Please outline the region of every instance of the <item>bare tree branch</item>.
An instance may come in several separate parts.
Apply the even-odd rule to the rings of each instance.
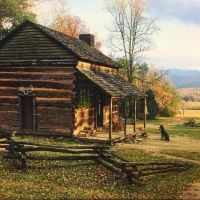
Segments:
[[[134,83],[134,75],[136,70],[137,64],[141,59],[142,52],[148,51],[153,48],[154,44],[151,40],[150,36],[154,33],[159,30],[156,24],[157,18],[153,18],[147,17],[148,6],[145,0],[106,0],[106,10],[110,13],[113,18],[113,26],[109,29],[112,34],[112,36],[109,41],[110,45],[115,52],[119,52],[120,54],[126,61],[127,66],[124,65],[127,77],[129,82]]]

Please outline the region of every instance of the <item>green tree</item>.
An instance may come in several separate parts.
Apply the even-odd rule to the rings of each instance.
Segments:
[[[6,35],[13,29],[17,27],[20,23],[27,19],[29,19],[33,21],[35,21],[36,17],[36,15],[28,10],[28,8],[30,5],[27,0],[0,0],[0,39],[1,39]]]
[[[174,117],[176,113],[177,112],[175,112],[168,107],[169,106],[164,106],[164,108],[163,108],[159,111],[159,115],[162,117]]]
[[[147,119],[155,119],[159,112],[159,109],[157,101],[156,102],[155,96],[152,90],[147,90],[149,91],[146,91],[147,96],[148,94],[147,99],[147,111],[148,109]]]
[[[162,92],[158,98],[157,96],[157,101],[160,102],[159,105],[160,111],[160,115],[164,117],[173,117],[177,112],[181,103],[181,99],[178,93],[178,92],[174,86],[168,78],[167,76],[166,78],[162,80],[162,85],[161,90]]]

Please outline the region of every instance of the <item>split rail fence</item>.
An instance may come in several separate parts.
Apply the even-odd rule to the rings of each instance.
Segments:
[[[189,169],[192,165],[188,163],[178,162],[132,162],[127,160],[110,150],[110,146],[102,145],[78,145],[74,146],[70,145],[68,146],[40,144],[30,142],[14,141],[10,134],[0,134],[0,138],[6,138],[6,140],[0,142],[0,148],[5,148],[6,152],[2,155],[4,159],[18,159],[21,163],[22,168],[27,167],[27,160],[63,160],[67,161],[78,160],[92,160],[96,161],[114,173],[119,175],[123,178],[126,178],[130,183],[141,187],[144,183],[142,181],[142,177],[160,173],[164,173]],[[66,154],[65,156],[47,156],[31,155],[30,151],[31,152],[47,152],[45,151],[54,152],[58,152]]]

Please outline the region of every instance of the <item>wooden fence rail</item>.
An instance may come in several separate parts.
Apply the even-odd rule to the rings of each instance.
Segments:
[[[67,161],[78,160],[94,160],[100,163],[114,173],[119,175],[123,178],[126,178],[129,182],[139,186],[143,186],[142,177],[156,174],[169,172],[176,171],[185,170],[191,167],[192,165],[188,163],[172,162],[131,162],[125,159],[119,155],[110,150],[110,146],[102,145],[77,145],[75,146],[71,145],[67,146],[55,145],[41,144],[29,142],[19,141],[14,141],[12,135],[0,133],[0,138],[6,138],[6,141],[0,141],[0,148],[5,148],[6,152],[3,156],[4,159],[18,159],[21,163],[22,167],[27,167],[27,160],[63,160]],[[37,152],[35,151],[46,152],[58,152],[63,153],[68,155],[49,156],[45,155],[43,156],[31,155],[31,152]]]

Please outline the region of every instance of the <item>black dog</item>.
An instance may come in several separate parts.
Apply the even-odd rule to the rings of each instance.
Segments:
[[[165,130],[163,125],[160,125],[159,130],[161,130],[161,140],[163,140],[163,139],[167,141],[170,141],[169,136],[169,135],[166,130]]]

